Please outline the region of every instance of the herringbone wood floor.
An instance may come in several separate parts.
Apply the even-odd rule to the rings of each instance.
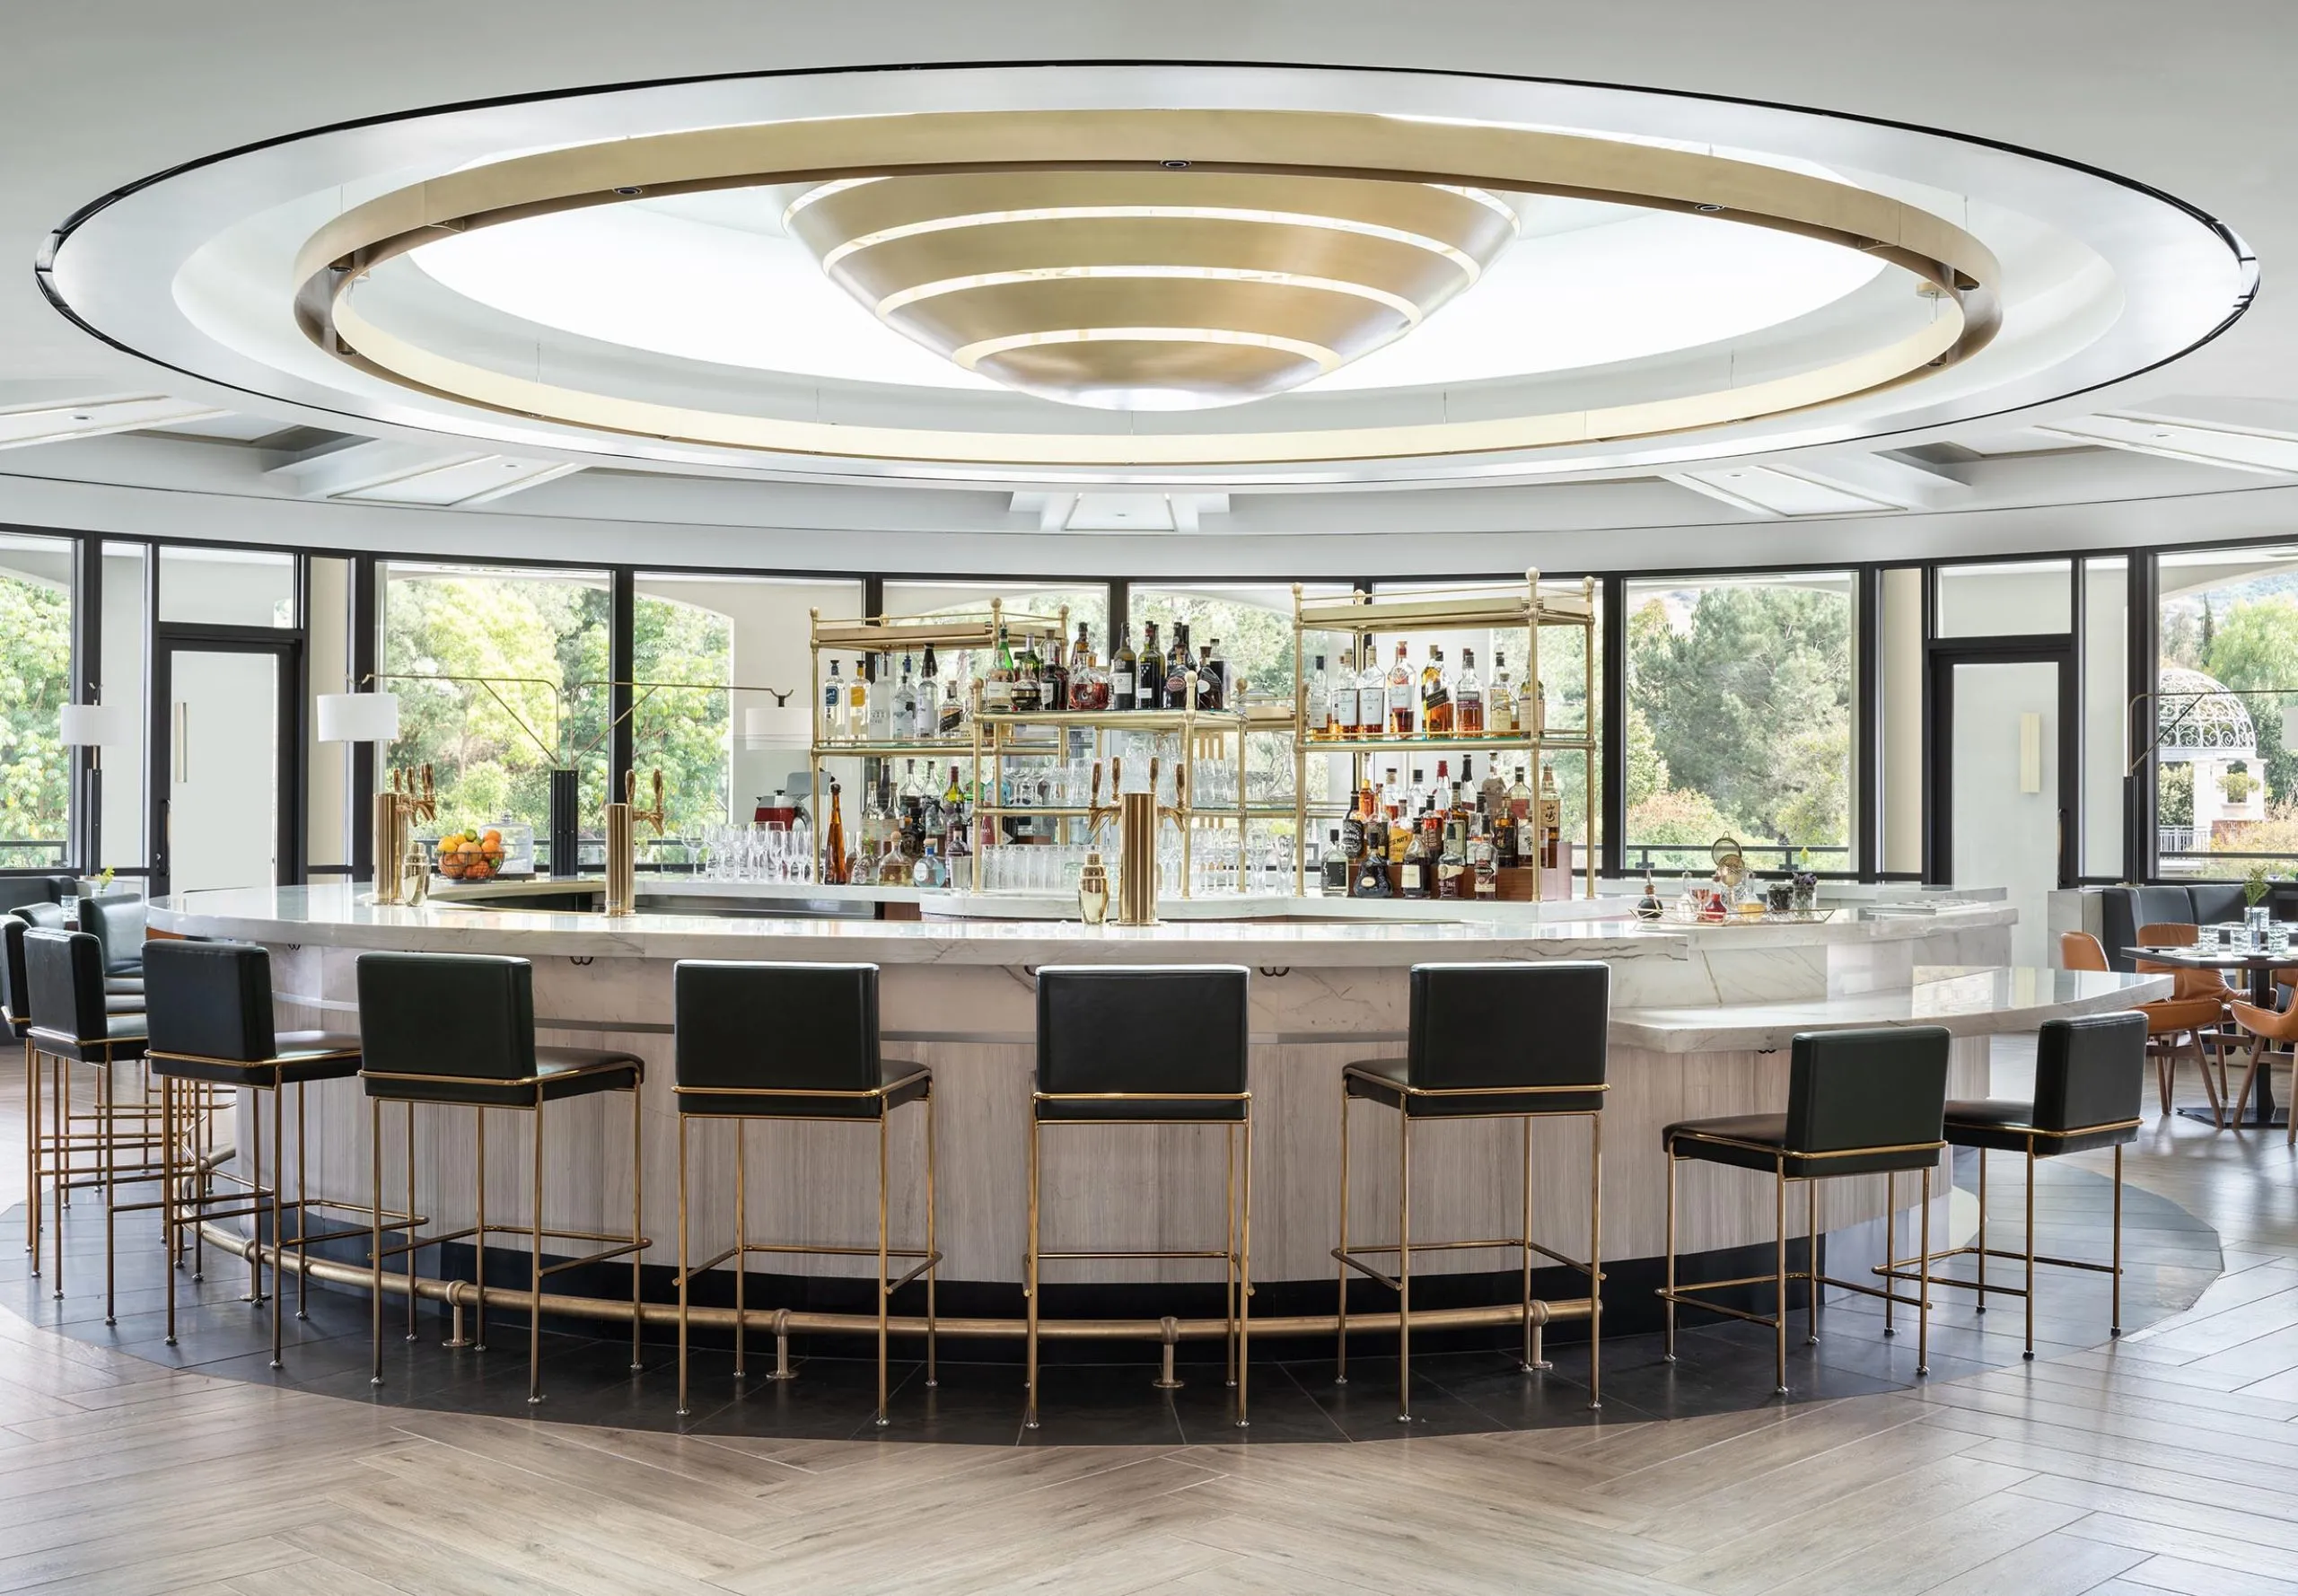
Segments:
[[[0,1312],[0,1591],[350,1596],[468,1592],[559,1593],[998,1591],[1765,1592],[2298,1592],[2298,1169],[2278,1135],[2219,1136],[2175,1120],[2150,1127],[2131,1159],[2131,1178],[2180,1203],[2221,1232],[2228,1270],[2191,1311],[2111,1346],[1921,1390],[1704,1418],[1338,1446],[1022,1449],[705,1438],[389,1409],[179,1372],[45,1332]],[[0,1092],[0,1170],[22,1169],[23,1123],[17,1092]]]

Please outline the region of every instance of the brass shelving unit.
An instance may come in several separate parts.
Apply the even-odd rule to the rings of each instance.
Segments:
[[[855,655],[918,652],[930,644],[952,656],[993,651],[1000,630],[1065,636],[1069,614],[1066,605],[1054,618],[1004,610],[1002,601],[994,598],[982,613],[823,621],[818,609],[810,610],[809,755],[810,803],[816,870],[824,868],[827,829],[821,802],[823,760],[830,759],[971,758],[979,792],[979,748],[971,726],[955,737],[881,741],[827,737],[821,701],[823,651]]]
[[[1577,627],[1582,633],[1583,705],[1592,706],[1595,613],[1594,579],[1583,578],[1577,596],[1541,592],[1539,570],[1526,570],[1522,592],[1496,593],[1489,583],[1425,590],[1389,600],[1359,593],[1344,601],[1306,602],[1300,583],[1294,586],[1295,680],[1290,719],[1294,735],[1296,894],[1306,893],[1305,839],[1309,824],[1307,761],[1316,752],[1351,755],[1350,794],[1361,789],[1367,754],[1395,752],[1481,752],[1528,754],[1534,780],[1548,751],[1583,751],[1583,836],[1582,842],[1586,898],[1596,897],[1594,774],[1597,756],[1592,725],[1560,732],[1543,727],[1506,736],[1311,739],[1307,723],[1306,633],[1345,633],[1354,641],[1352,668],[1361,669],[1364,645],[1381,636],[1479,628],[1523,628],[1527,672],[1534,682],[1540,681],[1540,633],[1551,627]],[[1545,890],[1545,872],[1535,871],[1535,901]]]

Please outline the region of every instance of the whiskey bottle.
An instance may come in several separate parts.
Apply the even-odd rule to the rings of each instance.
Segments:
[[[1557,868],[1562,862],[1561,830],[1561,798],[1551,765],[1544,760],[1541,765],[1539,797],[1539,825],[1540,838],[1540,863],[1544,868]]]
[[[983,682],[982,708],[987,714],[1004,714],[1015,707],[1015,687],[1018,667],[1004,623],[1001,622],[998,629],[996,645],[991,667]]]
[[[1314,668],[1304,684],[1305,698],[1302,722],[1306,735],[1311,740],[1327,740],[1332,735],[1330,725],[1333,684],[1327,677],[1326,656],[1320,654],[1314,657]]]
[[[1417,825],[1412,827],[1399,870],[1399,896],[1405,899],[1428,899],[1432,892],[1431,874],[1435,862],[1429,851],[1425,826]]]
[[[1356,720],[1350,731],[1351,737],[1366,741],[1379,740],[1384,733],[1386,723],[1386,677],[1379,665],[1373,643],[1369,636],[1362,640],[1362,653],[1356,673]]]
[[[1504,652],[1495,649],[1494,668],[1485,706],[1486,732],[1495,738],[1513,737],[1518,730],[1515,715],[1515,684],[1506,666]]]
[[[1458,899],[1463,896],[1463,887],[1468,867],[1465,820],[1456,815],[1443,818],[1440,850],[1435,869],[1435,896],[1441,899]]]
[[[1461,669],[1452,688],[1455,734],[1461,738],[1478,738],[1485,734],[1485,706],[1482,688],[1476,671],[1473,649],[1463,648]]]
[[[1449,737],[1453,734],[1452,704],[1440,646],[1432,645],[1420,676],[1420,690],[1423,735],[1432,738]]]
[[[1396,660],[1386,678],[1386,735],[1396,738],[1411,738],[1415,733],[1417,717],[1415,677],[1407,662],[1407,643],[1399,641],[1397,645]]]
[[[1497,896],[1497,847],[1493,833],[1490,812],[1480,801],[1475,830],[1469,843],[1469,863],[1473,882],[1473,896],[1480,901],[1494,901]]]
[[[1037,653],[1035,637],[1025,634],[1021,651],[1013,656],[1011,693],[1011,709],[1017,714],[1035,713],[1043,707],[1041,663]]]
[[[1329,673],[1327,687],[1327,713],[1322,734],[1329,740],[1339,740],[1354,736],[1356,722],[1355,697],[1355,673],[1344,657]]]
[[[960,656],[960,669],[944,682],[935,721],[936,735],[944,738],[953,738],[962,732],[969,708],[969,695],[966,684],[963,656]]]
[[[1111,676],[1101,668],[1092,652],[1084,623],[1081,621],[1070,663],[1069,701],[1071,708],[1080,711],[1099,712],[1111,708]]]

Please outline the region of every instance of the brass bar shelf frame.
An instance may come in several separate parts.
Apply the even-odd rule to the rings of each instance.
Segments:
[[[993,597],[983,612],[824,621],[818,608],[810,609],[810,671],[807,694],[809,802],[817,881],[826,862],[827,829],[821,805],[823,760],[855,758],[866,761],[881,757],[971,757],[978,791],[979,739],[969,721],[966,735],[902,742],[838,738],[828,735],[821,710],[822,652],[864,655],[921,649],[929,644],[955,654],[994,650],[1001,628],[1021,627],[1066,637],[1069,611],[1066,605],[1053,617],[1006,611],[1001,598]]]
[[[1364,652],[1376,637],[1404,633],[1478,628],[1523,628],[1527,672],[1535,683],[1540,682],[1539,640],[1543,629],[1571,627],[1582,632],[1582,702],[1592,717],[1595,696],[1596,586],[1593,577],[1582,578],[1577,593],[1542,592],[1539,570],[1528,567],[1520,592],[1501,592],[1491,583],[1429,589],[1388,600],[1359,592],[1347,601],[1307,601],[1301,583],[1294,584],[1294,697],[1290,718],[1294,754],[1295,896],[1307,896],[1308,759],[1317,752],[1351,755],[1351,795],[1363,786],[1365,754],[1382,752],[1519,750],[1531,755],[1535,780],[1546,752],[1583,751],[1583,834],[1582,840],[1585,899],[1597,897],[1596,777],[1599,751],[1592,724],[1559,732],[1544,726],[1510,737],[1313,739],[1307,723],[1306,635],[1311,632],[1340,633],[1351,638],[1350,666],[1361,671]],[[1540,901],[1546,887],[1545,871],[1534,871],[1534,901]]]
[[[1180,751],[1174,768],[1177,804],[1159,808],[1177,820],[1180,841],[1180,899],[1191,899],[1192,832],[1196,824],[1236,825],[1241,849],[1251,813],[1247,799],[1248,733],[1254,729],[1254,715],[1247,710],[1154,710],[1147,711],[980,712],[976,716],[976,820],[1035,816],[1055,819],[1066,833],[1069,821],[1084,821],[1087,844],[1094,834],[1096,811],[1090,807],[1018,805],[985,802],[983,795],[1001,792],[1004,762],[1013,758],[1068,758],[1068,738],[1065,734],[1048,741],[1016,741],[1014,733],[1040,726],[1060,732],[1090,731],[1094,735],[1091,759],[1097,764],[1108,755],[1107,736],[1113,731],[1178,734]],[[1215,809],[1196,804],[1196,768],[1206,762],[1231,758],[1233,748],[1236,803]],[[1187,698],[1195,703],[1197,671],[1188,672]],[[1284,730],[1284,723],[1260,729]]]

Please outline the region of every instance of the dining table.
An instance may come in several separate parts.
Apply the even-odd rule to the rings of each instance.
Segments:
[[[2298,949],[2285,947],[2280,950],[2200,943],[2192,945],[2133,946],[2123,950],[2128,957],[2161,966],[2246,974],[2250,1005],[2265,1010],[2277,1010],[2276,971],[2298,968]],[[2278,1128],[2287,1126],[2287,1109],[2277,1106],[2273,1096],[2270,1070],[2259,1070],[2247,1117],[2231,1123],[2244,1128]],[[2185,1117],[2215,1125],[2216,1118],[2209,1109],[2188,1107],[2178,1110]]]

